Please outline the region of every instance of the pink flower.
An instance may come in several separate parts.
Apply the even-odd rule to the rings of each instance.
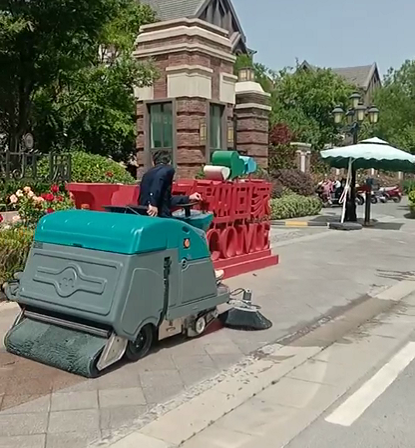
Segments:
[[[15,195],[18,197],[22,197],[23,195],[22,189],[21,191],[20,189],[16,191]]]
[[[0,213],[0,223],[2,223],[4,219],[2,215]]]
[[[18,198],[17,196],[13,194],[13,195],[10,196],[9,200],[11,204],[16,204],[18,202]]]
[[[46,211],[48,215],[49,214],[54,212],[54,209],[49,207]]]
[[[30,191],[27,192],[28,199],[29,198],[33,198],[35,196],[34,192],[30,190]]]
[[[52,185],[51,190],[52,193],[58,193],[59,191],[59,186],[57,185]]]
[[[29,186],[25,186],[23,189],[24,192],[29,195],[29,193],[33,192],[32,191],[30,187]]]
[[[46,194],[44,195],[44,199],[49,202],[52,202],[54,199],[54,195],[51,193]]]

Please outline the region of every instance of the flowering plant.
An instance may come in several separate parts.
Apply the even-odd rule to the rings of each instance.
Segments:
[[[26,186],[22,190],[18,190],[9,197],[9,201],[13,208],[18,212],[20,220],[25,226],[35,226],[41,217],[46,214],[59,210],[69,209],[74,207],[73,201],[64,193],[59,191],[59,186],[53,185],[50,190],[50,192],[44,193],[38,196],[34,193],[30,187]]]

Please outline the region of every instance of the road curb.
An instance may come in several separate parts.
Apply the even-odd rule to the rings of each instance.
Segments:
[[[144,437],[150,448],[176,448],[249,400],[277,382],[298,367],[337,341],[350,332],[355,330],[375,317],[389,311],[405,298],[415,291],[415,280],[404,280],[372,296],[368,296],[339,316],[323,319],[290,339],[285,338],[286,342],[282,339],[259,350],[252,356],[246,358],[245,362],[238,363],[239,368],[229,369],[217,382],[197,395],[165,411],[151,420],[147,418],[139,419],[129,431],[115,435],[115,440],[101,441],[91,445],[96,447],[129,448],[133,446],[133,441],[142,440],[134,433]]]
[[[270,220],[271,226],[280,227],[299,227],[297,228],[304,227],[323,227],[327,228],[329,227],[329,223],[314,221],[302,221],[282,220],[284,221],[276,220]]]

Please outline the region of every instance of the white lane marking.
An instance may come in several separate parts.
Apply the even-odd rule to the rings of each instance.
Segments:
[[[352,395],[325,419],[327,422],[343,426],[351,426],[366,410],[396,379],[401,372],[415,359],[415,342],[410,342],[402,349],[369,380],[358,390]]]

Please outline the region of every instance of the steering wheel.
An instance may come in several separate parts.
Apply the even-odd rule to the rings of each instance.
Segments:
[[[182,204],[178,205],[179,208],[183,208],[185,213],[185,217],[187,218],[191,217],[191,211],[192,207],[193,207],[199,203],[194,201],[187,204]]]

